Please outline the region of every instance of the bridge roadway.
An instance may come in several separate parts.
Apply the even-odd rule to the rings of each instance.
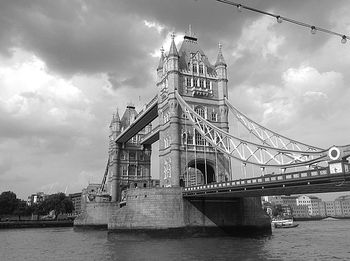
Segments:
[[[278,195],[304,194],[333,192],[350,191],[350,176],[349,165],[346,165],[345,171],[341,173],[331,174],[328,168],[317,169],[298,172],[280,174],[268,175],[252,178],[242,179],[218,183],[213,183],[205,185],[200,185],[183,188],[183,197],[189,199],[208,198],[243,197],[267,196]]]

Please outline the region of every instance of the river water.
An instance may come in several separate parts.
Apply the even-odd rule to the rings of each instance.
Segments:
[[[0,231],[0,261],[21,260],[33,260],[37,261],[46,260],[97,260],[101,261],[108,260],[178,260],[275,260],[350,260],[350,220],[339,220],[337,221],[316,221],[298,222],[300,227],[288,229],[274,229],[272,236],[257,238],[208,237],[204,238],[151,238],[144,235],[136,236],[109,233],[105,230],[79,230],[71,228],[6,229]]]

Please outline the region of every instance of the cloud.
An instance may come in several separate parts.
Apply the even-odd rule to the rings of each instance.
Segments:
[[[276,131],[283,133],[296,128],[296,126],[304,126],[303,130],[317,130],[318,126],[323,124],[332,125],[337,122],[343,113],[342,111],[347,101],[350,97],[350,92],[345,87],[342,73],[332,71],[328,72],[319,72],[317,69],[310,66],[302,65],[296,68],[289,68],[282,74],[281,86],[264,84],[256,85],[251,85],[243,84],[238,86],[230,93],[230,97],[240,97],[240,100],[235,99],[238,107],[256,121]],[[247,104],[246,101],[252,101]]]

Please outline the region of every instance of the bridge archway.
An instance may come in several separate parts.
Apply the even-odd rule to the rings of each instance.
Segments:
[[[214,167],[214,163],[208,160],[200,159],[190,161],[187,165],[188,170],[193,169],[196,176],[197,175],[202,177],[200,178],[196,178],[198,182],[198,183],[205,184],[209,184],[215,182],[216,182],[216,177]]]

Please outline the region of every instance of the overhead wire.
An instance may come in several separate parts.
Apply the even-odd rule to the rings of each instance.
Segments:
[[[314,34],[318,31],[329,34],[339,36],[341,37],[341,43],[345,44],[349,39],[350,41],[350,37],[345,34],[342,34],[337,32],[313,25],[303,22],[299,21],[283,16],[275,14],[255,8],[247,6],[242,4],[227,0],[215,0],[218,2],[234,6],[236,6],[238,11],[242,11],[242,9],[245,9],[254,12],[269,16],[276,18],[278,23],[282,23],[284,21],[301,26],[306,27],[311,29],[311,33]]]

